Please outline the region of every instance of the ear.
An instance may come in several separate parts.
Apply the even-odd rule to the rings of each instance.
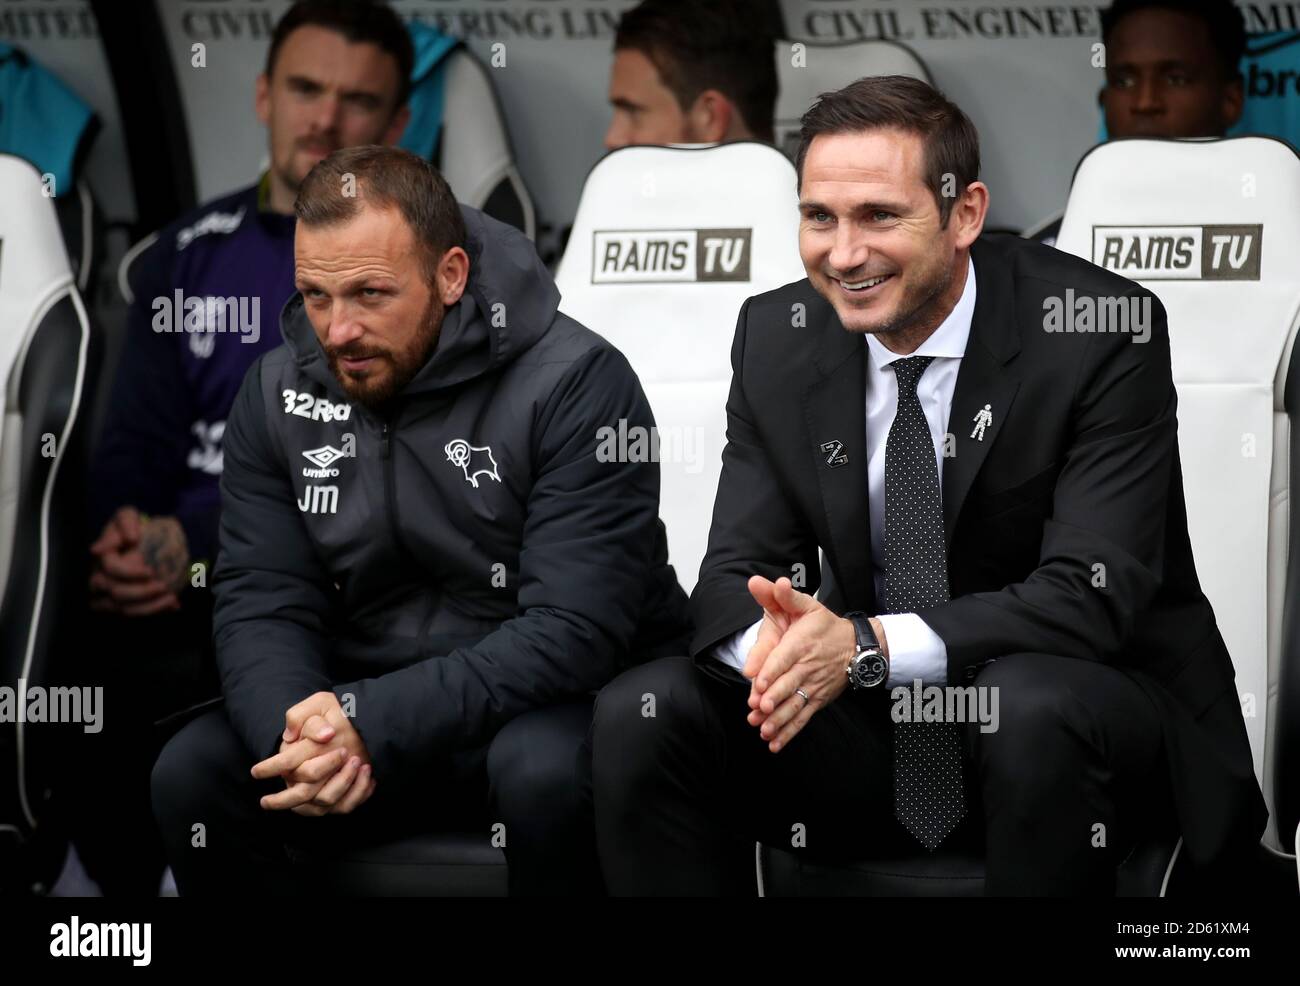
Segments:
[[[255,83],[255,98],[254,102],[256,115],[261,124],[266,126],[269,122],[270,104],[270,82],[265,73],[260,73],[257,77]]]
[[[452,247],[446,251],[438,264],[435,278],[436,288],[443,305],[448,308],[457,303],[463,294],[467,283],[469,271],[469,259],[465,251],[460,247]]]
[[[989,202],[988,186],[976,180],[968,185],[962,195],[957,198],[949,218],[949,225],[953,227],[956,237],[956,245],[958,249],[967,249],[981,234],[987,213]]]
[[[1243,83],[1241,79],[1234,79],[1225,86],[1221,108],[1225,132],[1237,123],[1241,117],[1244,105],[1244,94]]]
[[[691,133],[696,142],[705,143],[721,142],[727,138],[731,130],[734,112],[731,102],[719,90],[709,89],[699,93],[688,115]]]
[[[410,119],[410,110],[408,105],[403,105],[394,115],[380,142],[387,145],[395,145],[400,139]]]

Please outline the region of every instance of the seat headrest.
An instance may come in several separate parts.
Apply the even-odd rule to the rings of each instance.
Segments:
[[[1123,139],[1097,146],[1083,158],[1076,173],[1056,246],[1141,283],[1158,295],[1169,314],[1175,380],[1181,383],[1261,383],[1274,381],[1300,302],[1300,159],[1288,144],[1261,136],[1216,140]]]
[[[771,146],[752,141],[717,145],[669,147],[639,146],[613,151],[596,164],[587,179],[557,281],[562,294],[561,309],[616,343],[646,382],[663,376],[675,380],[730,378],[729,343],[740,306],[747,297],[805,276],[799,257],[796,179],[791,163]],[[728,345],[702,344],[700,327],[705,325]]]
[[[880,39],[848,43],[820,44],[779,39],[776,43],[776,59],[779,87],[775,116],[775,145],[792,158],[797,150],[801,117],[822,93],[838,90],[858,79],[867,76],[901,75],[931,81],[929,72],[916,54],[901,44]]]
[[[72,283],[72,273],[60,231],[53,199],[45,195],[41,176],[30,163],[14,155],[0,154],[0,388],[4,387],[15,360],[21,351],[31,327],[55,297]]]
[[[453,139],[443,139],[440,169],[460,202],[482,209],[492,191],[514,161],[510,142],[488,71],[467,50],[459,49],[448,55],[443,69],[445,90],[442,124]]]
[[[561,310],[608,339],[626,355],[640,379],[656,417],[661,483],[660,514],[667,527],[670,560],[688,592],[694,584],[705,552],[726,432],[725,408],[731,375],[730,354],[738,312],[746,298],[804,277],[799,255],[796,180],[792,164],[772,146],[749,142],[699,147],[630,147],[610,153],[597,164],[587,179],[565,254],[556,278],[561,292]]]

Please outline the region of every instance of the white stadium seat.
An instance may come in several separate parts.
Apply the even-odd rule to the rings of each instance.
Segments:
[[[661,516],[667,527],[670,559],[685,590],[692,590],[704,555],[725,440],[725,405],[731,377],[730,350],[739,309],[746,298],[804,277],[798,253],[796,176],[789,160],[769,146],[749,141],[717,146],[629,147],[608,154],[593,168],[585,185],[568,245],[557,274],[563,311],[619,347],[638,374],[655,413],[661,449]]]
[[[446,80],[443,132],[436,163],[459,200],[523,230],[530,239],[536,238],[536,218],[532,201],[517,168],[503,114],[485,66],[466,49],[461,48],[449,55],[444,69]]]
[[[1296,821],[1296,634],[1290,616],[1300,584],[1290,567],[1300,561],[1291,499],[1298,466],[1296,416],[1300,411],[1300,369],[1292,353],[1300,320],[1300,157],[1283,142],[1257,136],[1211,141],[1117,140],[1091,150],[1077,168],[1057,246],[1141,283],[1159,296],[1168,313],[1174,379],[1178,390],[1179,441],[1191,539],[1198,575],[1233,659],[1256,770],[1272,815],[1264,845],[1289,853]],[[1284,763],[1292,775],[1284,788]]]
[[[26,160],[0,153],[0,390],[4,400],[0,433],[0,685],[18,692],[22,680],[30,688],[61,680],[74,653],[66,636],[79,624],[86,605],[83,428],[89,327],[61,236],[53,200],[42,193],[41,175]],[[50,832],[46,795],[57,764],[56,733],[5,717],[0,734],[0,892],[39,890],[53,883],[47,850],[58,835]]]
[[[775,111],[775,144],[792,158],[797,150],[800,119],[820,94],[839,89],[855,80],[866,76],[903,75],[932,82],[930,74],[917,55],[904,45],[892,41],[876,40],[831,44],[778,40],[776,53],[779,90]]]

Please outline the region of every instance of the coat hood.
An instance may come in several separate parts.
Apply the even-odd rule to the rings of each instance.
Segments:
[[[529,349],[549,329],[557,313],[561,295],[529,239],[522,232],[462,204],[470,269],[466,290],[459,302],[447,310],[433,354],[398,396],[408,397],[441,390],[497,370]],[[338,396],[347,398],[332,371],[305,311],[302,295],[296,292],[283,307],[280,318],[281,336],[302,372]]]

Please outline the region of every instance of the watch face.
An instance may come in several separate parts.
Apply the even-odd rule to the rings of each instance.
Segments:
[[[881,656],[877,654],[869,657],[865,663],[868,665],[868,673],[871,680],[871,684],[877,684],[885,679],[887,666],[885,659]]]
[[[853,663],[853,683],[855,688],[863,688],[875,686],[884,679],[886,670],[886,662],[880,654],[867,652],[859,656]]]

